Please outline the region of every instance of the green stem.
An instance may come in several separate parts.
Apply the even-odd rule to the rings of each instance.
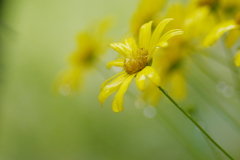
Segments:
[[[234,160],[220,145],[211,138],[211,137],[199,124],[186,112],[174,101],[162,87],[158,86],[158,87],[169,100],[184,114],[189,120],[193,122],[198,129],[209,139],[212,143],[226,155],[229,159]]]

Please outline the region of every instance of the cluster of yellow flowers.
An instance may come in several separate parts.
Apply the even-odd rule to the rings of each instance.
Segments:
[[[236,43],[240,35],[240,0],[193,0],[187,3],[182,4],[179,2],[175,4],[168,5],[168,1],[160,0],[141,0],[138,7],[131,20],[129,30],[132,36],[126,39],[124,43],[112,43],[109,45],[123,57],[112,61],[107,64],[107,69],[113,66],[122,67],[123,71],[107,80],[102,84],[100,93],[98,98],[101,104],[112,94],[117,91],[112,104],[112,108],[114,112],[119,112],[123,110],[124,94],[128,88],[131,82],[135,77],[137,87],[140,91],[144,91],[142,96],[145,100],[154,105],[158,102],[160,95],[158,87],[161,86],[168,89],[169,94],[178,99],[184,98],[187,92],[186,85],[185,70],[184,63],[188,57],[214,44],[222,37],[225,39],[225,47],[230,48]],[[105,51],[105,45],[103,30],[105,31],[107,26],[104,21],[101,28],[93,33],[88,31],[80,34],[78,40],[78,49],[70,56],[69,63],[69,67],[65,72],[61,74],[57,81],[57,87],[62,93],[67,94],[74,90],[78,90],[80,81],[82,79],[82,75],[86,68],[94,66],[99,55]],[[234,61],[236,66],[240,66],[240,49],[235,56]],[[148,77],[153,83],[146,84],[146,77]],[[227,33],[225,37],[223,33]]]

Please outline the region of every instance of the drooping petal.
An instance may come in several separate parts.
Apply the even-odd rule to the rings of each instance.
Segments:
[[[136,80],[136,84],[138,88],[140,91],[144,91],[145,89],[146,79],[146,75],[145,77],[144,72],[141,71],[137,73]]]
[[[159,40],[157,44],[157,46],[164,47],[168,44],[167,41],[171,38],[177,35],[179,35],[183,34],[183,31],[179,29],[174,29],[172,30],[171,30],[164,34]]]
[[[149,66],[148,66],[146,67],[141,71],[145,74],[143,75],[145,75],[149,78],[150,78],[153,83],[158,86],[160,86],[160,77],[156,71],[155,70],[155,69]]]
[[[103,82],[103,83],[100,88],[102,88],[99,90],[101,90],[113,79],[127,72],[123,71],[119,73],[110,78]]]
[[[109,84],[105,85],[105,86],[101,91],[98,98],[100,103],[102,103],[100,104],[104,103],[107,98],[116,91],[118,90],[121,85],[125,80],[128,76],[127,74],[123,74],[125,75],[121,75],[111,82]]]
[[[240,51],[238,51],[238,52],[234,59],[235,65],[238,67],[240,67]]]
[[[121,54],[122,56],[127,57],[132,53],[131,47],[130,49],[128,46],[127,46],[121,43],[111,43],[110,46],[115,50]]]
[[[172,18],[169,18],[165,19],[159,23],[154,31],[150,41],[150,50],[152,50],[158,42],[158,40],[159,40],[163,30],[167,24],[168,23],[172,20],[173,20]]]
[[[132,37],[129,38],[125,40],[126,45],[130,47],[134,53],[137,51],[137,46],[134,38]]]
[[[123,67],[124,65],[124,59],[120,59],[118,60],[114,60],[107,63],[107,67],[109,70],[112,66]]]
[[[149,44],[151,36],[151,33],[152,21],[149,22],[145,24],[140,28],[139,37],[139,48],[142,48],[149,49]]]
[[[230,20],[222,23],[221,23],[212,29],[210,33],[207,35],[203,41],[203,46],[206,47],[213,45],[225,32],[235,29],[239,28],[239,24],[238,26],[234,20]]]
[[[126,77],[125,79],[114,98],[112,105],[112,110],[117,113],[123,110],[124,108],[123,103],[124,105],[124,95],[131,82],[135,75],[136,74],[131,74],[133,75],[128,75],[127,79]]]
[[[231,48],[233,46],[240,36],[240,31],[236,29],[234,30],[229,31],[228,35],[226,37],[225,43],[228,48]]]

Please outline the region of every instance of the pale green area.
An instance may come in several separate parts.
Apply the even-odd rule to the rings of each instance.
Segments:
[[[77,33],[96,21],[106,16],[114,17],[114,28],[109,32],[116,42],[128,31],[130,18],[137,6],[137,0],[118,0],[114,1],[108,0],[71,0],[67,1],[49,0],[34,1],[26,0],[14,0],[6,2],[4,21],[13,31],[4,32],[2,37],[4,41],[3,46],[4,71],[1,85],[0,132],[0,160],[124,160],[196,160],[203,160],[226,159],[213,145],[208,142],[198,130],[171,104],[164,98],[163,102],[157,107],[157,115],[153,118],[144,117],[143,109],[137,109],[134,104],[139,92],[133,83],[125,98],[125,111],[117,114],[111,110],[112,95],[107,101],[103,109],[97,99],[101,82],[116,73],[105,69],[105,62],[99,65],[104,72],[104,76],[99,72],[93,71],[86,75],[85,85],[80,93],[76,96],[68,97],[53,93],[51,86],[58,72],[66,66],[65,58],[75,47],[75,38]],[[189,98],[181,104],[187,109],[192,109],[193,115],[215,140],[235,158],[240,158],[240,130],[221,114],[213,110],[213,105],[204,101],[204,97],[215,96],[219,103],[227,107],[240,105],[232,99],[227,99],[215,90],[215,85],[206,78],[194,79],[190,74],[189,93]],[[232,108],[228,110],[239,123],[239,113]],[[196,75],[202,75],[193,68],[188,67],[189,72]],[[210,92],[204,92],[201,82],[210,87]],[[107,60],[115,56],[117,52],[109,51]]]

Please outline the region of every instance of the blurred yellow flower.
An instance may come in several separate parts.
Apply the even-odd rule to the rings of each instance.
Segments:
[[[113,93],[118,90],[113,101],[112,106],[112,110],[115,112],[119,112],[123,110],[123,98],[125,93],[133,78],[136,77],[136,82],[137,86],[140,91],[144,91],[145,87],[146,76],[151,79],[151,80],[155,85],[160,86],[160,78],[159,76],[153,67],[151,67],[152,59],[153,57],[161,47],[165,47],[168,43],[168,40],[174,36],[179,35],[183,33],[180,29],[174,29],[169,31],[161,36],[162,31],[168,22],[172,20],[172,18],[165,19],[159,23],[153,33],[153,35],[151,29],[152,25],[151,21],[143,25],[140,29],[138,41],[138,46],[133,37],[131,37],[125,40],[125,44],[123,43],[114,43],[110,44],[111,47],[122,55],[125,58],[111,61],[107,64],[107,68],[114,66],[123,67],[125,70],[107,80],[102,84],[100,94],[98,98],[101,104]]]
[[[223,22],[215,26],[205,38],[203,41],[203,45],[204,47],[208,47],[212,45],[225,33],[232,30],[239,29],[240,25],[234,20],[230,20]],[[230,47],[234,44],[238,37],[240,35],[235,33],[236,34],[229,33],[230,37],[227,38],[226,44],[229,48]]]
[[[67,69],[66,69],[59,74],[54,84],[54,86],[61,94],[66,95],[78,91],[83,81],[83,75],[90,69],[94,68],[95,64],[97,63],[99,59],[102,54],[106,49],[105,45],[107,44],[105,34],[107,30],[108,30],[111,23],[111,19],[104,19],[98,24],[93,27],[89,27],[88,29],[78,34],[77,39],[77,47],[75,51],[71,54],[69,56],[67,60],[68,60],[68,65]]]
[[[185,98],[187,92],[186,85],[185,70],[184,66],[186,58],[191,56],[195,51],[201,49],[201,40],[211,25],[202,25],[209,21],[212,17],[208,17],[210,10],[204,6],[196,8],[196,6],[191,6],[194,4],[189,4],[188,6],[184,6],[181,4],[174,4],[169,7],[165,17],[173,17],[174,21],[165,28],[166,30],[170,30],[174,28],[179,28],[184,31],[184,35],[172,38],[167,46],[160,50],[160,54],[154,58],[154,61],[152,65],[160,76],[161,77],[161,86],[167,89],[170,95],[175,99],[181,100],[181,99]],[[161,97],[161,94],[158,89],[153,85],[150,82],[144,93],[142,98],[155,107]]]
[[[164,6],[166,0],[140,0],[139,6],[138,7],[132,18],[130,25],[130,29],[133,36],[137,36],[139,32],[140,27],[144,24],[150,21],[154,20],[156,22],[160,22],[156,20],[161,18],[158,18],[158,14],[163,6]]]
[[[235,20],[228,20],[221,23],[214,27],[210,32],[205,38],[203,41],[203,46],[208,47],[214,44],[224,33],[229,32],[227,36],[226,37],[225,41],[226,47],[230,48],[233,46],[240,36],[240,13],[239,11],[236,15],[236,16]],[[236,66],[240,66],[239,61],[239,53],[238,53],[235,58],[234,61]]]

